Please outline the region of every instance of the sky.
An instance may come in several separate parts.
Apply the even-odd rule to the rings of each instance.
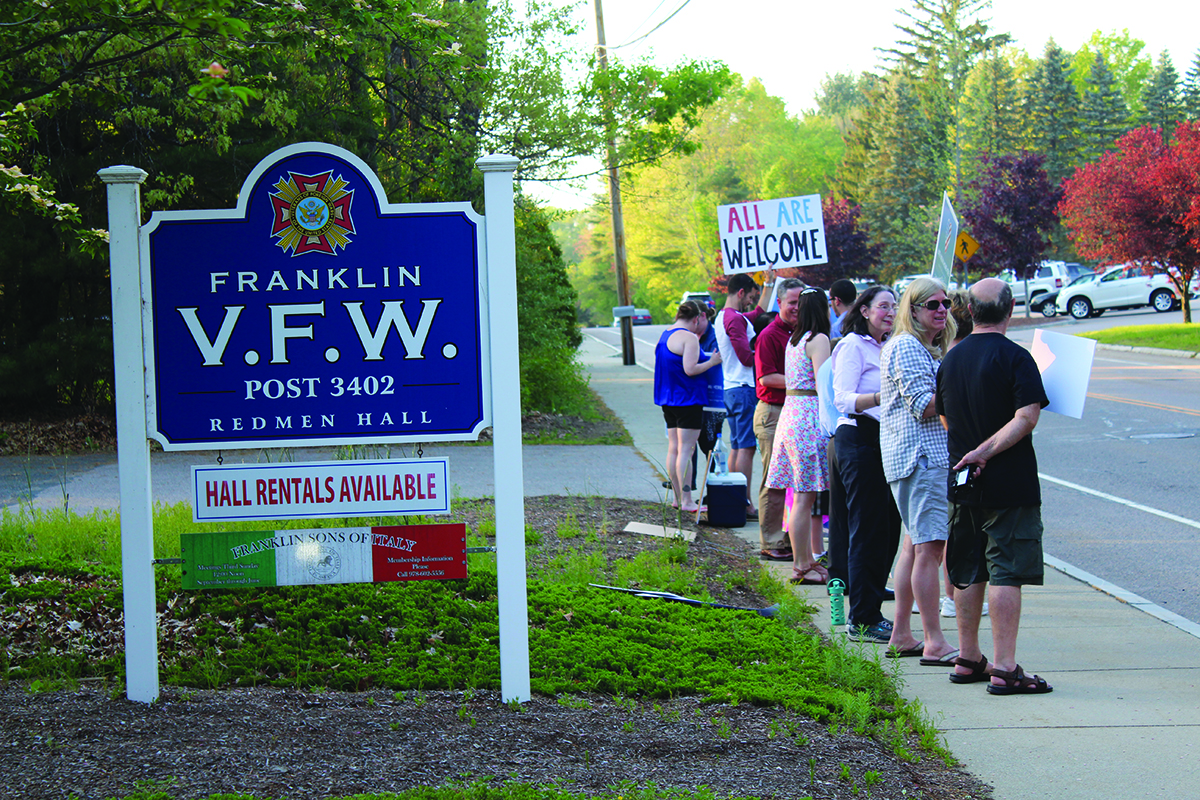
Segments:
[[[873,70],[880,64],[876,48],[892,46],[899,35],[894,25],[904,20],[897,9],[911,7],[910,0],[857,0],[853,2],[805,3],[765,0],[602,0],[606,37],[612,56],[627,59],[649,58],[665,67],[686,59],[721,60],[747,80],[756,76],[770,94],[782,98],[792,114],[815,108],[814,97],[825,74]],[[1182,18],[1179,2],[1149,0],[1133,3],[1104,0],[1092,4],[1056,2],[1052,0],[993,0],[990,15],[993,31],[1010,33],[1019,47],[1037,57],[1051,37],[1066,51],[1076,51],[1097,29],[1107,33],[1124,30],[1147,44],[1145,52],[1155,61],[1161,51],[1168,50],[1177,71],[1184,76],[1200,48],[1200,31]],[[549,187],[527,186],[536,196],[557,207],[578,208],[588,204],[592,193],[606,191],[600,182],[582,191],[563,191]],[[592,46],[596,40],[594,0],[583,0],[577,13],[586,26],[580,46]],[[627,46],[620,46],[648,33],[647,38]]]

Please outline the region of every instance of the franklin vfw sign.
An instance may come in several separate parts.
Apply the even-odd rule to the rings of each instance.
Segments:
[[[329,145],[309,143],[278,150],[258,165],[244,183],[234,210],[156,212],[142,231],[142,274],[151,301],[145,315],[149,433],[170,449],[473,439],[491,423],[482,221],[468,203],[390,205],[374,172],[350,152]]]

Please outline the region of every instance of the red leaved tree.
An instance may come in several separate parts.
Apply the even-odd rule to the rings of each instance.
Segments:
[[[1183,298],[1183,321],[1191,323],[1190,285],[1200,263],[1200,121],[1179,124],[1172,144],[1164,144],[1160,130],[1148,126],[1130,131],[1118,140],[1117,149],[1082,167],[1065,184],[1065,195],[1058,210],[1079,252],[1086,257],[1115,262],[1136,262],[1148,271],[1166,271]]]

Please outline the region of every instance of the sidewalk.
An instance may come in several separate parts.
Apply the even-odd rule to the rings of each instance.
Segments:
[[[983,684],[957,685],[948,682],[946,669],[920,667],[917,659],[900,659],[904,696],[919,700],[941,730],[949,748],[973,774],[995,786],[994,800],[1135,800],[1186,797],[1200,777],[1200,762],[1192,756],[1192,748],[1200,743],[1200,627],[1166,613],[1172,625],[1154,615],[1163,612],[1138,598],[1108,584],[1104,594],[1092,585],[1104,583],[1047,556],[1046,585],[1026,588],[1018,653],[1028,672],[1043,675],[1054,687],[1053,693],[1037,696],[999,697],[988,694]],[[664,458],[666,445],[660,411],[651,403],[650,372],[638,366],[623,367],[619,353],[587,336],[580,356],[591,373],[592,385],[628,427],[637,448],[656,464]],[[828,599],[820,587],[797,588],[820,610],[815,621],[829,633]],[[735,533],[757,546],[759,528],[753,523]],[[952,619],[941,619],[950,641],[958,640]],[[987,653],[991,626],[985,617],[980,635]],[[769,564],[783,578],[790,574],[790,565]],[[894,616],[892,604],[885,604],[884,615]]]

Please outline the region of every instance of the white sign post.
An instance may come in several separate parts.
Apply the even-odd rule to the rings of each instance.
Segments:
[[[804,267],[828,262],[820,195],[813,195],[718,206],[718,217],[725,275],[769,269]]]
[[[531,699],[529,669],[527,596],[524,527],[524,499],[518,346],[513,175],[520,161],[512,156],[496,154],[479,159],[475,164],[484,174],[486,216],[487,285],[491,340],[494,475],[502,699],[524,701]]]
[[[139,264],[140,187],[148,173],[131,166],[113,166],[97,173],[107,186],[110,246],[110,272],[113,313],[114,369],[118,439],[118,461],[127,698],[147,703],[157,700],[159,688],[151,485],[149,443],[146,434],[145,374],[142,332],[142,291]]]

